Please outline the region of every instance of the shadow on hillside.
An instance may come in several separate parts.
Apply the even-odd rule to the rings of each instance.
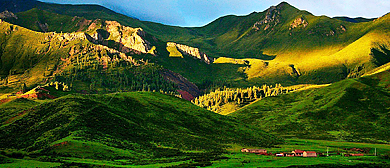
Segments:
[[[374,62],[377,66],[381,66],[389,62],[390,62],[390,51],[386,46],[382,45],[380,45],[379,48],[372,48],[371,50],[371,54],[374,60],[375,60]]]
[[[124,46],[124,44],[117,42],[113,40],[108,40],[109,36],[110,38],[110,33],[105,30],[101,29],[98,29],[97,32],[97,37],[93,37],[87,33],[85,33],[87,40],[95,44],[99,44],[107,47],[113,49],[117,50],[124,53],[138,54],[142,54],[141,53],[128,47]]]
[[[268,55],[263,53],[265,52],[261,51],[248,51],[243,53],[237,52],[231,53],[219,52],[218,55],[224,55],[222,56],[227,57],[241,59],[249,59],[247,58],[259,59],[268,61],[272,60],[276,58],[276,55]]]

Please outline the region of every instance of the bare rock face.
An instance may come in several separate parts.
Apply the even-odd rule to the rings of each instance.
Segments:
[[[18,19],[18,17],[13,13],[7,10],[4,11],[0,13],[0,18],[3,19],[11,18]]]
[[[146,33],[140,28],[133,28],[124,26],[119,23],[115,21],[104,21],[105,29],[98,29],[95,34],[91,35],[90,41],[104,45],[108,45],[108,41],[114,41],[117,47],[116,49],[124,53],[134,52],[139,54],[142,53],[150,53],[154,55],[157,54],[152,52],[152,46],[150,42],[146,40]],[[87,31],[97,28],[97,23],[93,22],[89,27]]]
[[[82,40],[87,40],[86,35],[83,33],[80,32],[76,33],[62,33],[58,34],[54,33],[54,35],[57,35],[57,38],[61,41],[65,40],[67,41]]]
[[[338,30],[342,33],[347,31],[346,27],[342,25],[338,28],[336,29]]]
[[[209,57],[204,53],[202,52],[197,48],[192,47],[181,44],[173,43],[175,42],[169,42],[168,41],[167,46],[176,46],[179,51],[183,54],[186,55],[191,56],[204,62],[208,64],[215,62],[214,61],[214,60]]]
[[[112,60],[114,59],[118,59],[120,58],[137,66],[140,65],[130,56],[128,56],[124,53],[111,48],[106,47],[106,46],[101,45],[97,45],[92,48],[92,49],[100,52],[104,50],[111,54],[109,55],[113,55],[116,56],[112,58],[106,57],[104,58],[100,58],[101,60],[99,61],[104,62],[104,60],[102,59],[106,59],[107,62],[115,61],[119,61],[117,60]]]
[[[263,25],[265,25],[264,29],[263,29],[264,31],[270,29],[271,27],[271,29],[279,23],[280,23],[280,6],[276,7],[274,5],[267,10],[266,16],[262,20],[255,23],[252,28],[253,29],[256,31],[260,30]]]
[[[295,19],[291,25],[290,26],[290,30],[293,29],[300,27],[304,27],[305,28],[307,27],[309,23],[304,19],[301,17],[296,19]]]
[[[48,32],[49,26],[47,23],[42,23],[38,21],[36,22],[42,31],[42,32],[46,32],[44,33]]]

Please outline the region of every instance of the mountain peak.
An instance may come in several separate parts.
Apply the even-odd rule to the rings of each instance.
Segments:
[[[293,6],[288,3],[284,1],[282,2],[277,5],[278,7],[282,7],[287,5],[288,6]]]
[[[281,22],[281,13],[285,10],[295,9],[292,11],[300,11],[286,2],[282,2],[276,6],[272,6],[268,8],[265,12],[265,16],[262,20],[258,21],[253,25],[252,29],[256,30],[254,31],[258,31],[261,29],[265,31],[266,30],[272,30],[274,29],[272,28]]]
[[[291,9],[291,8],[299,11],[299,9],[288,3],[284,1],[280,3],[276,6],[278,9],[284,10],[287,9]]]

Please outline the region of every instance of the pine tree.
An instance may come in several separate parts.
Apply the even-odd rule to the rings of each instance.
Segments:
[[[27,91],[27,87],[25,83],[24,82],[21,86],[21,90],[19,90],[23,93],[25,93]]]

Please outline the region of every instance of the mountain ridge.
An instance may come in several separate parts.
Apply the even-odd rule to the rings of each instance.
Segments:
[[[216,78],[212,82],[224,81],[225,85],[235,85],[235,87],[280,83],[287,85],[312,83],[321,84],[334,82],[357,75],[361,75],[383,64],[388,61],[381,51],[380,46],[388,47],[386,40],[382,37],[379,41],[377,37],[386,33],[385,29],[390,26],[384,20],[388,17],[383,17],[370,22],[354,23],[339,20],[323,16],[315,16],[306,11],[302,11],[286,3],[271,7],[264,11],[243,16],[224,16],[203,27],[193,28],[187,28],[168,26],[156,23],[140,21],[107,11],[99,16],[99,11],[104,10],[97,7],[88,10],[82,9],[87,6],[45,4],[37,8],[45,7],[47,11],[61,11],[63,15],[33,9],[25,12],[17,13],[18,19],[7,20],[13,23],[29,26],[36,31],[42,31],[42,27],[51,31],[67,30],[57,23],[62,20],[71,23],[66,25],[82,25],[78,28],[68,29],[67,31],[86,30],[85,23],[99,19],[103,22],[116,20],[121,25],[135,28],[139,27],[152,36],[148,39],[155,38],[159,41],[149,47],[155,46],[159,55],[166,55],[166,42],[172,42],[196,48],[212,58],[227,57],[246,59],[251,58],[258,59],[242,70],[241,67],[235,70],[234,79],[241,79],[237,82],[226,81],[225,76]],[[184,66],[189,64],[184,60],[179,61],[164,57],[147,57],[154,63],[161,64],[172,71],[179,73],[197,85],[208,85],[210,76],[217,76],[225,70],[214,70],[222,66],[236,68],[232,64],[219,61],[215,64],[207,65],[197,65],[192,62],[190,66],[196,69],[198,74],[194,73]],[[32,18],[30,12],[50,18],[55,15],[62,19],[52,21]],[[109,46],[119,50],[118,43],[114,43]],[[294,70],[299,71],[301,75],[295,76]],[[24,19],[33,23],[24,22]],[[176,64],[181,64],[173,66],[172,61]],[[263,62],[260,65],[254,62]],[[379,34],[373,34],[377,30]],[[353,50],[359,48],[358,52]],[[142,55],[136,57],[141,59]],[[74,17],[78,15],[82,17]]]

